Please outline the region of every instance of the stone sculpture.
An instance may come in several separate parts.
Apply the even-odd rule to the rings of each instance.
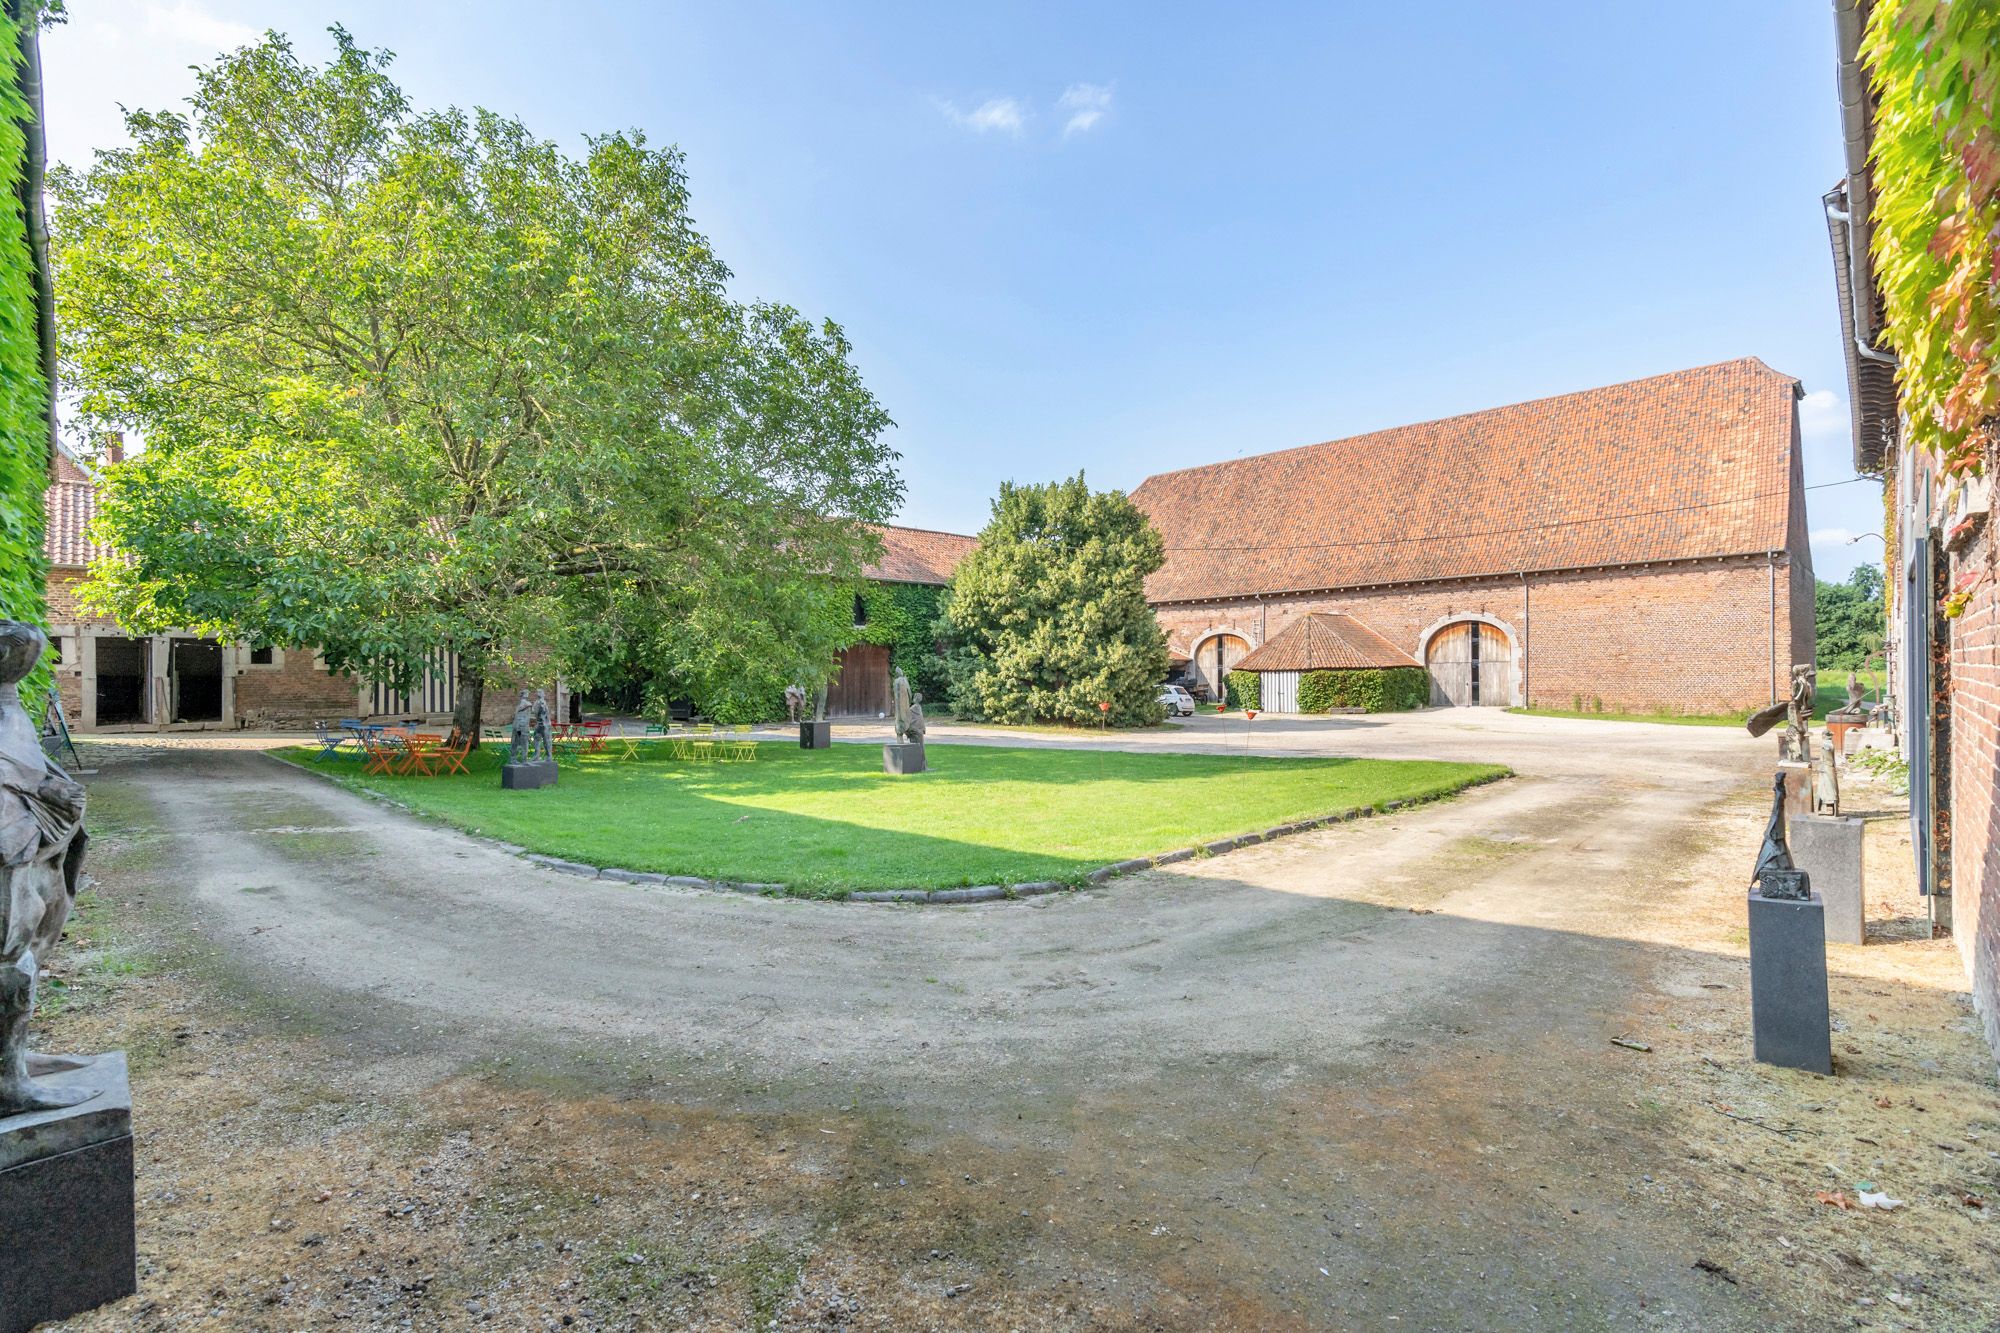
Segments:
[[[906,743],[922,746],[927,730],[927,725],[922,706],[922,692],[916,692],[911,695],[903,725],[903,735]]]
[[[814,722],[825,722],[827,717],[828,682],[823,676],[817,684],[813,718]]]
[[[895,733],[898,743],[906,743],[910,740],[907,734],[911,704],[911,689],[905,673],[899,667],[892,677],[891,690]]]
[[[521,689],[510,728],[510,762],[517,764],[528,762],[533,742],[533,706],[527,689]]]
[[[795,723],[802,721],[805,707],[806,693],[803,687],[797,684],[790,684],[784,690],[784,699],[789,721]]]
[[[27,1049],[28,1029],[34,1006],[37,976],[59,940],[78,890],[87,837],[83,829],[85,790],[45,756],[17,688],[47,647],[45,638],[34,626],[0,620],[0,1116],[75,1106],[97,1095],[98,1089],[72,1082],[60,1087],[39,1085],[36,1075],[77,1069],[79,1063],[32,1055]]]
[[[544,690],[536,690],[534,699],[531,728],[530,759],[553,761],[553,746],[550,708]]]
[[[1838,816],[1840,796],[1835,753],[1831,743],[1822,743],[1811,758],[1811,810],[1814,815]]]

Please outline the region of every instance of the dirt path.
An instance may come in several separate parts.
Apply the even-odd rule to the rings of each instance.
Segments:
[[[772,900],[621,886],[551,874],[243,751],[176,745],[107,759],[98,788],[136,833],[103,871],[109,888],[186,922],[210,961],[202,979],[290,1032],[323,1095],[306,1119],[373,1100],[415,1120],[427,1167],[490,1199],[494,1160],[536,1163],[512,1188],[536,1194],[582,1242],[476,1208],[444,1230],[487,1260],[386,1303],[311,1278],[320,1256],[294,1251],[268,1326],[295,1324],[305,1308],[383,1322],[584,1319],[586,1326],[983,1327],[1770,1327],[1852,1308],[1854,1273],[1770,1269],[1695,1177],[1744,1168],[1711,1140],[1720,1127],[1745,1154],[1768,1146],[1609,1038],[1640,1031],[1656,1044],[1704,1014],[1717,1034],[1684,1062],[1750,1080],[1740,1033],[1744,965],[1726,915],[1757,826],[1760,748],[1703,729],[1484,719],[1481,726],[1294,732],[1288,744],[1502,759],[1525,775],[1456,800],[1026,904],[924,909]],[[673,1181],[727,1160],[716,1189],[743,1207],[734,1228],[704,1232],[702,1255],[771,1251],[771,1279],[647,1248],[701,1210]],[[285,1161],[304,1149],[282,1120],[230,1153]],[[691,1262],[717,1280],[620,1286],[610,1279]],[[298,1099],[282,1056],[253,1042],[245,1057]],[[1982,1074],[1968,1035],[1953,1048],[1975,1103]],[[1949,1317],[1952,1283],[1939,1274],[1923,1298]],[[597,1261],[630,1244],[632,1274]],[[1948,991],[1909,1000],[1927,1022]],[[562,1138],[524,1128],[527,1105]],[[1553,732],[1598,727],[1588,747]],[[1788,1096],[1808,1080],[1762,1077]]]

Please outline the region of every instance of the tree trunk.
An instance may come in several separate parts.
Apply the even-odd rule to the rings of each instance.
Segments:
[[[459,733],[477,739],[480,734],[486,678],[486,662],[484,646],[460,650],[458,668],[458,684],[453,715],[453,729]]]

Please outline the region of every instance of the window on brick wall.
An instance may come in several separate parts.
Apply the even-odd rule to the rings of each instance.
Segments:
[[[270,666],[275,665],[276,661],[274,648],[268,646],[251,648],[249,655],[249,664],[256,666]]]

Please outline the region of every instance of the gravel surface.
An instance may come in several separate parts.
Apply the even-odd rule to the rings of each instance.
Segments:
[[[1836,1007],[1859,1066],[1881,1050],[1923,1050],[1936,1069],[1889,1063],[1821,1081],[1748,1062],[1739,893],[1759,832],[1768,747],[1729,731],[1440,711],[1393,719],[1257,720],[1251,743],[1269,753],[1412,755],[1508,763],[1522,776],[1447,801],[1020,904],[910,907],[767,900],[563,876],[282,768],[241,738],[100,745],[98,788],[118,822],[101,874],[119,911],[160,925],[204,961],[120,988],[75,1018],[78,1046],[192,1027],[139,1072],[139,1101],[175,1133],[146,1139],[143,1231],[153,1303],[99,1318],[167,1328],[229,1252],[241,1277],[210,1302],[237,1326],[292,1327],[336,1314],[366,1326],[506,1326],[900,1328],[1667,1327],[1980,1326],[1974,1271],[1992,1257],[1992,1228],[1939,1177],[1924,1210],[1860,1220],[1872,1237],[1826,1240],[1826,1146],[1784,1129],[1845,1097],[1850,1116],[1921,1077],[1928,1109],[1875,1112],[1960,1144],[1964,1193],[1991,1192],[1979,1134],[2000,1142],[1988,1060],[1965,1021],[1945,946],[1906,938],[1837,961]],[[1241,746],[1242,720],[1204,718],[1116,745]],[[432,1275],[412,1289],[367,1266],[404,1253]],[[230,1086],[230,1116],[204,1115],[198,1070]],[[936,741],[1038,743],[1030,735],[938,727]],[[423,1240],[384,1222],[410,1196]],[[293,1226],[337,1241],[301,1250]]]

